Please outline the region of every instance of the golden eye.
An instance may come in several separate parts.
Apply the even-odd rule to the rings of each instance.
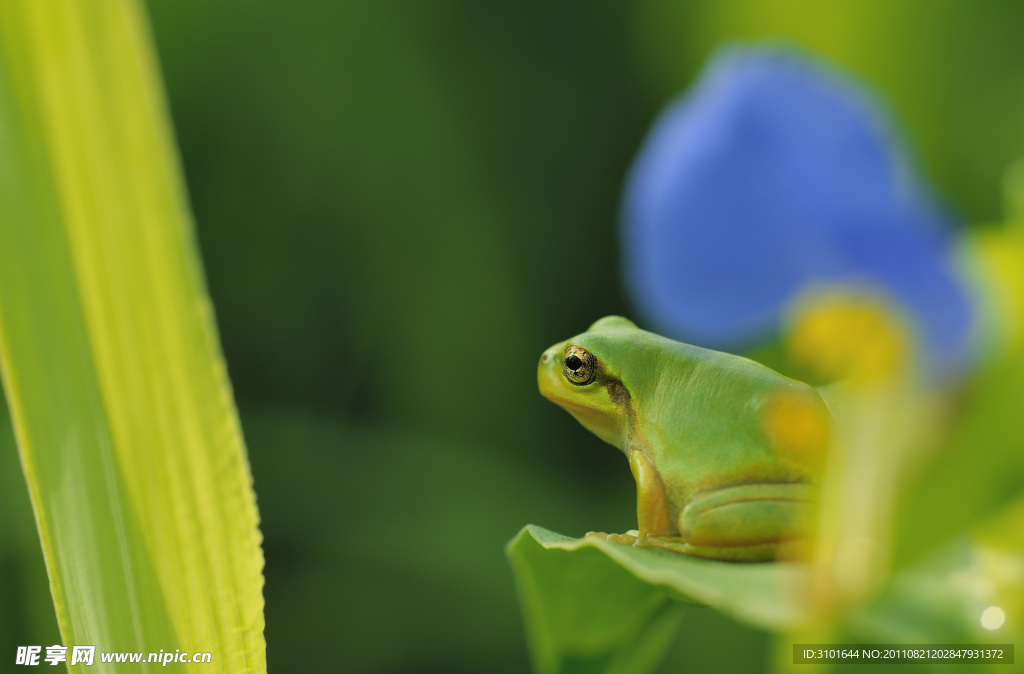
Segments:
[[[576,385],[586,385],[592,381],[596,372],[597,359],[587,350],[577,346],[570,346],[563,355],[563,374],[570,382]]]

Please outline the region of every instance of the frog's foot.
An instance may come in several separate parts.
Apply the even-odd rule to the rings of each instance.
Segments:
[[[662,549],[691,556],[723,561],[740,562],[765,562],[795,556],[788,551],[792,547],[790,543],[770,543],[742,546],[716,546],[694,545],[688,542],[683,537],[652,537],[638,538],[634,544]]]
[[[639,531],[632,530],[622,534],[609,534],[602,532],[588,532],[584,538],[590,540],[604,541],[622,545],[652,547],[692,556],[726,561],[745,562],[754,562],[771,561],[780,557],[791,558],[792,556],[785,553],[785,545],[773,544],[721,547],[692,545],[680,537],[652,536],[641,536]]]
[[[678,518],[679,537],[651,536],[647,544],[696,556],[733,561],[764,561],[778,558],[799,556],[813,536],[817,515],[818,491],[816,487],[800,484],[748,484],[708,491],[697,495],[684,507]]]

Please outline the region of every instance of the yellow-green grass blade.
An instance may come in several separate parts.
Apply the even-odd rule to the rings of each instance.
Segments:
[[[204,672],[265,672],[260,534],[250,473],[202,273],[148,28],[140,4],[134,0],[6,0],[0,4],[0,366],[41,539],[64,645],[96,645],[96,666],[72,671],[114,671],[99,661],[98,651],[211,651],[212,663],[168,668]],[[153,665],[139,665],[136,671],[157,671]]]

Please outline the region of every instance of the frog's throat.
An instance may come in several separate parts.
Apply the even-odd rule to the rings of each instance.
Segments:
[[[619,415],[619,410],[615,408],[607,409],[597,409],[567,400],[552,398],[558,404],[571,414],[580,424],[606,442],[624,450],[626,441],[623,436],[627,434],[624,430]]]
[[[645,453],[636,449],[629,451],[629,464],[637,485],[637,505],[638,527],[641,537],[671,535],[674,531],[669,513],[663,482],[654,465]]]

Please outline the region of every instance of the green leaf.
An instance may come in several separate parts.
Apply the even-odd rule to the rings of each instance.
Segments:
[[[95,645],[98,651],[211,651],[212,664],[169,666],[180,671],[265,672],[260,536],[250,473],[202,273],[157,69],[141,4],[131,0],[98,0],[86,3],[18,0],[0,4],[0,366],[49,575],[64,646]],[[96,671],[114,671],[97,657]]]
[[[793,563],[739,564],[700,559],[653,548],[609,542],[595,535],[575,540],[529,524],[508,544],[507,551],[515,575],[536,671],[542,674],[573,671],[587,663],[590,671],[649,671],[658,664],[671,640],[679,617],[671,600],[705,604],[749,625],[776,630],[795,629],[811,619],[798,601],[798,590],[806,580],[807,567]]]

